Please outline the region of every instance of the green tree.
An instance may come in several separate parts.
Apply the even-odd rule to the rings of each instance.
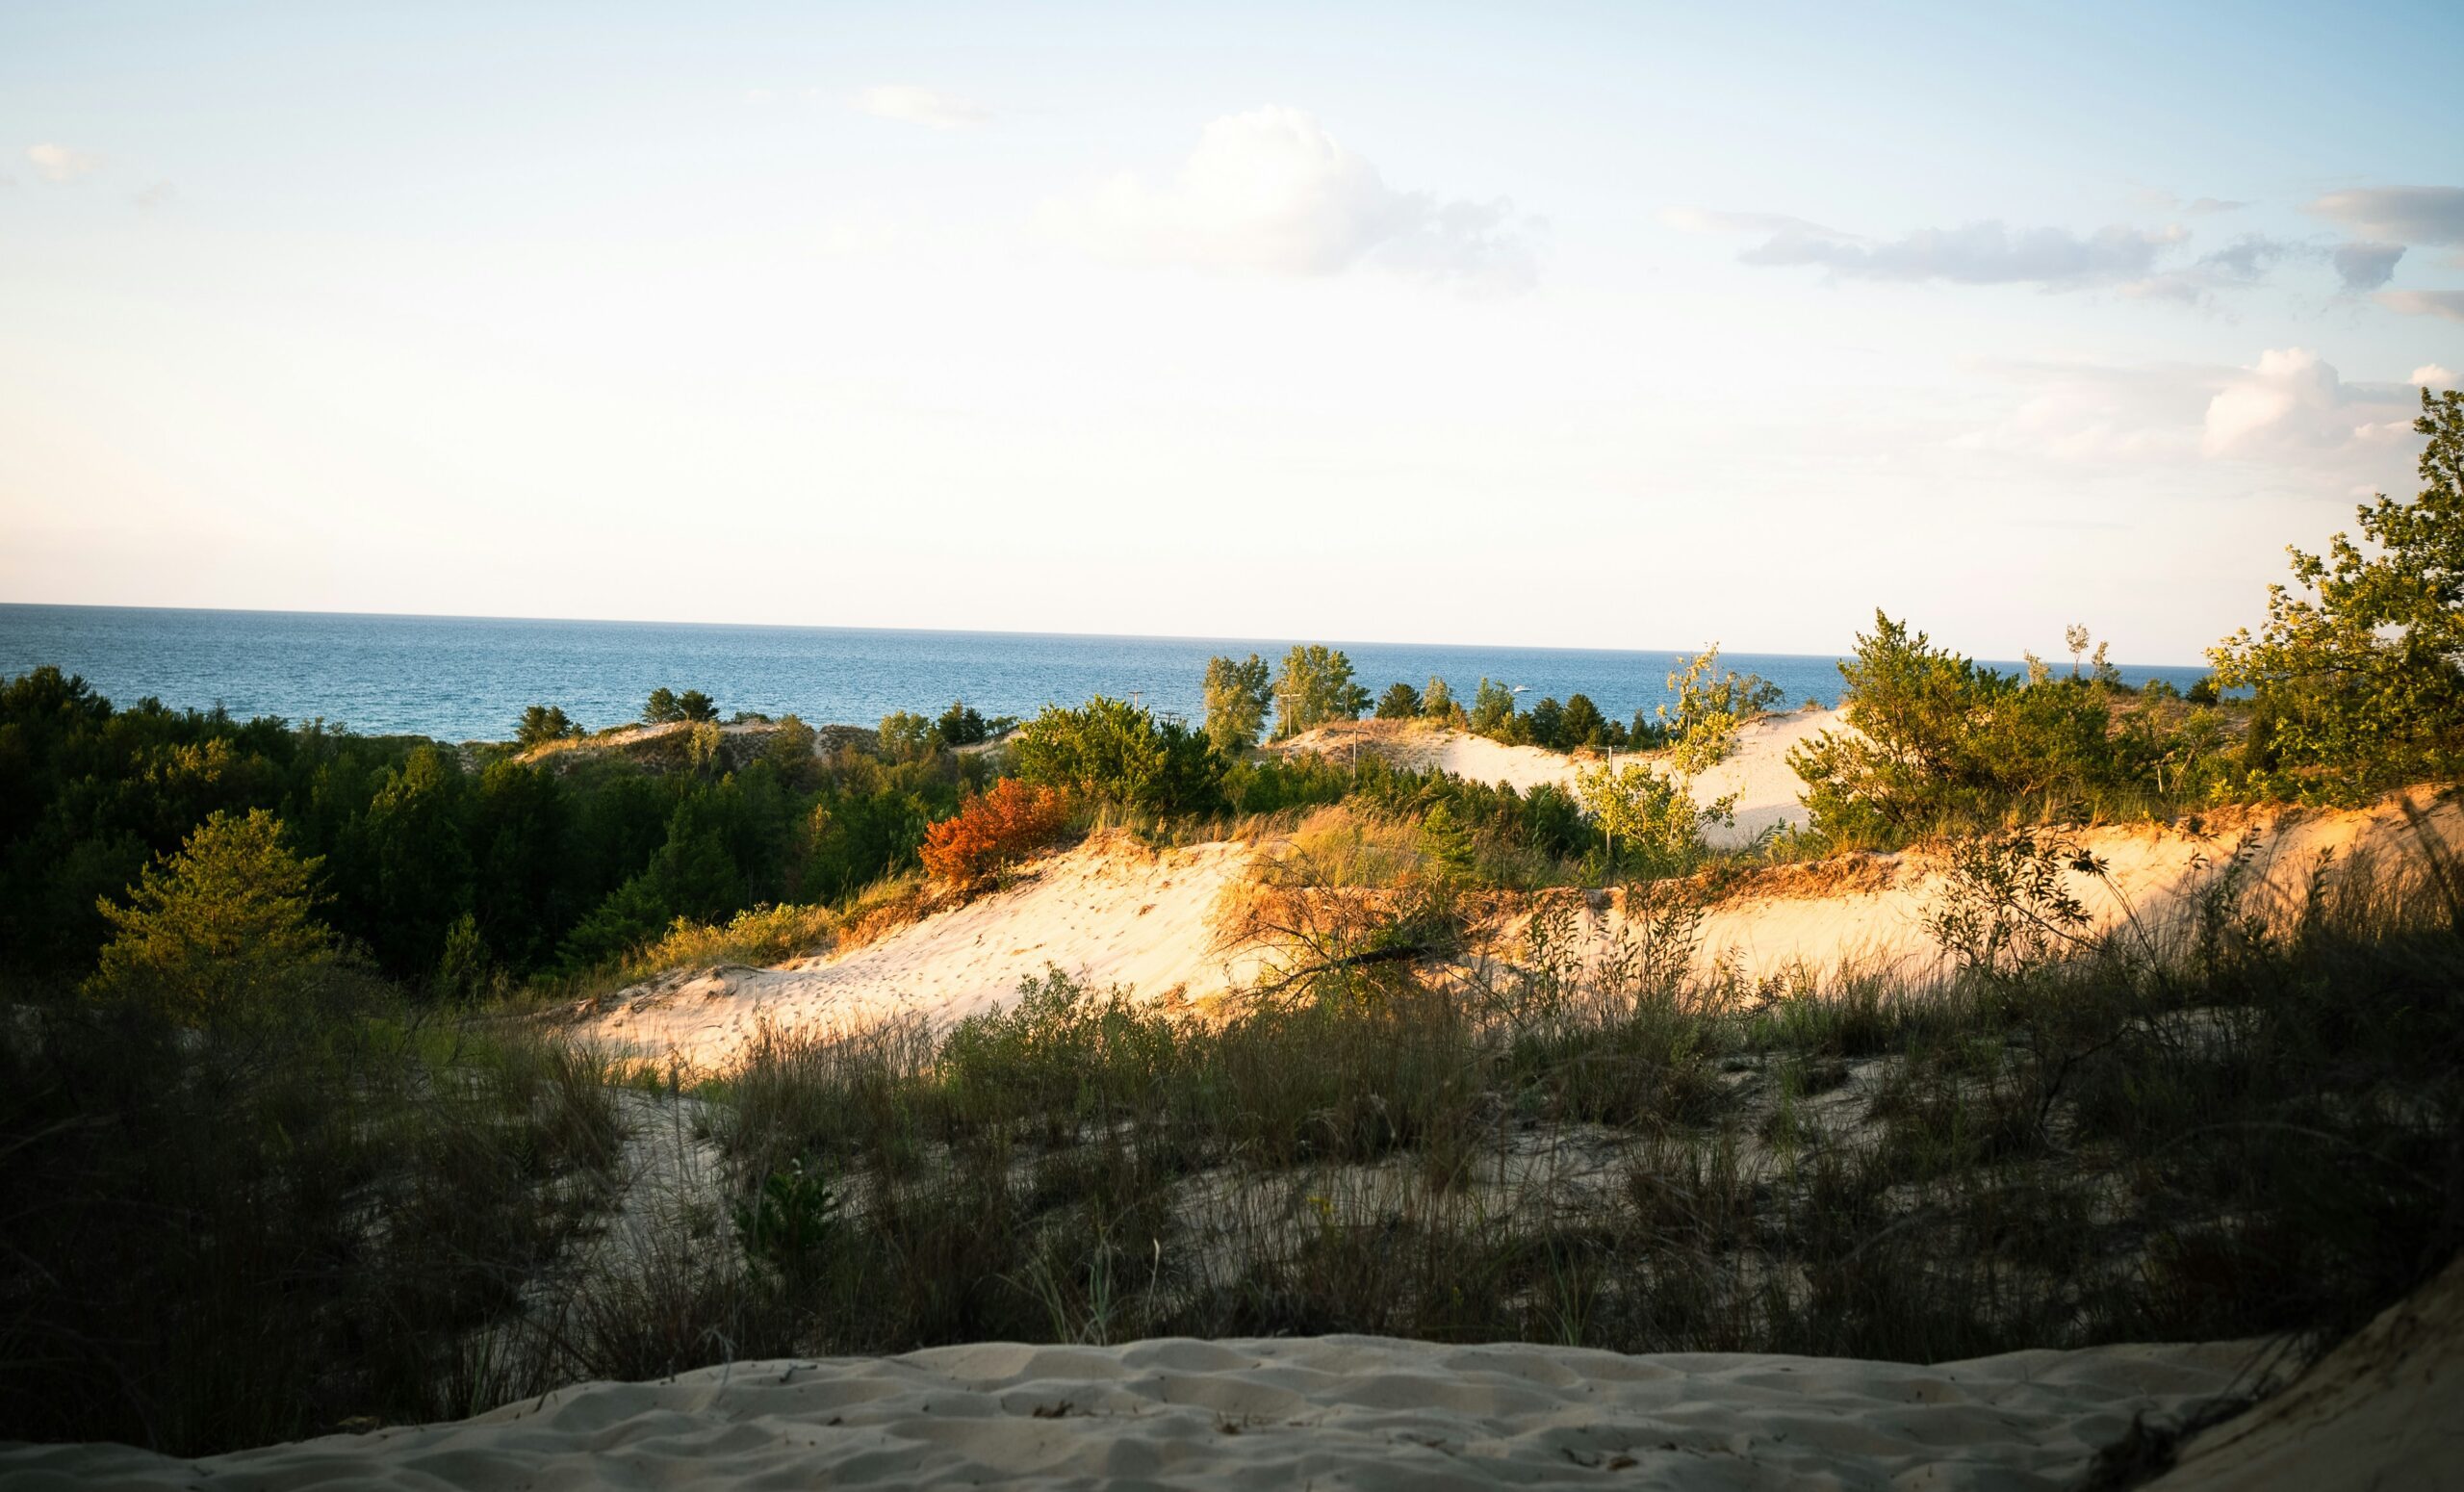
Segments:
[[[990,733],[988,723],[980,713],[959,699],[935,722],[935,731],[941,744],[951,749],[984,742]]]
[[[383,967],[400,977],[428,973],[442,950],[448,929],[467,910],[475,874],[466,840],[467,784],[454,759],[435,746],[423,746],[386,778],[368,807],[366,836],[376,919],[371,939]]]
[[[1379,698],[1375,709],[1375,717],[1381,719],[1412,719],[1420,716],[1424,708],[1422,693],[1407,682],[1398,681],[1390,685]]]
[[[2272,584],[2267,622],[2255,634],[2246,628],[2209,652],[2216,681],[2221,686],[2249,688],[2274,723],[2259,771],[2281,776],[2286,785],[2323,796],[2346,796],[2408,779],[2451,776],[2464,766],[2464,393],[2424,391],[2414,429],[2428,439],[2417,465],[2422,487],[2410,502],[2380,496],[2356,510],[2361,532],[2375,553],[2339,533],[2323,555],[2291,550],[2294,581],[2301,593]]]
[[[128,890],[126,906],[105,899],[98,909],[114,930],[95,972],[83,987],[90,998],[149,1001],[185,1024],[215,1025],[285,1013],[311,997],[339,956],[335,937],[315,916],[320,858],[300,858],[286,845],[282,823],[268,810],[253,810],[241,816],[218,811],[197,827],[175,853],[157,859]]]
[[[920,714],[901,710],[885,715],[878,726],[883,754],[893,761],[916,761],[933,755],[940,741],[933,722]]]
[[[692,722],[714,722],[718,717],[718,707],[710,696],[697,689],[685,691],[675,698],[678,717]]]
[[[1529,713],[1527,727],[1531,743],[1552,749],[1563,749],[1568,743],[1563,739],[1564,707],[1552,696],[1544,696]]]
[[[1424,718],[1442,725],[1460,725],[1461,708],[1455,700],[1446,680],[1432,675],[1422,694]]]
[[[1352,665],[1347,655],[1320,644],[1296,645],[1288,653],[1271,691],[1277,711],[1276,735],[1287,737],[1337,719],[1355,720],[1371,704],[1367,689],[1354,682]]]
[[[1263,729],[1271,699],[1268,665],[1254,653],[1242,662],[1223,656],[1209,658],[1203,681],[1204,729],[1208,740],[1226,758],[1234,758],[1255,744]]]
[[[1064,788],[1087,800],[1161,814],[1213,808],[1219,803],[1222,759],[1210,749],[1207,739],[1175,720],[1158,721],[1149,709],[1099,696],[1076,709],[1051,706],[1022,727],[1007,750],[1014,768],[1029,783]]]
[[[1593,701],[1585,694],[1577,691],[1567,700],[1559,732],[1561,743],[1565,749],[1609,744],[1610,726]]]
[[[1512,688],[1484,677],[1478,682],[1469,716],[1469,728],[1475,734],[1502,738],[1515,733],[1517,701]]]
[[[661,686],[654,689],[648,697],[642,717],[646,724],[663,724],[676,722],[684,718],[679,698],[671,689]]]
[[[526,708],[515,733],[515,744],[525,748],[534,747],[551,741],[578,736],[585,733],[558,707],[533,704]]]

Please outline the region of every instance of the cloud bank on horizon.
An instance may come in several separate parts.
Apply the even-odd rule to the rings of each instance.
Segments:
[[[2134,657],[2181,659],[2255,613],[2287,542],[2316,547],[2370,491],[2410,491],[2418,399],[2464,367],[2464,193],[2451,150],[2464,112],[2436,59],[2464,49],[2464,13],[2400,0],[2375,39],[2273,12],[2222,34],[2190,5],[2015,16],[1952,28],[1948,5],[1874,17],[1794,7],[1761,21],[1673,9],[1536,18],[1207,7],[1178,14],[852,5],[804,18],[721,6],[694,24],[552,3],[514,16],[439,15],[410,36],[346,14],[177,16],[141,31],[76,14],[0,16],[0,127],[25,189],[0,191],[0,313],[16,333],[0,398],[0,599],[1102,630],[1830,651],[1879,603],[1976,652],[2007,656],[2086,618]],[[545,84],[487,61],[544,49],[567,60]],[[745,576],[741,584],[645,585],[660,573]]]

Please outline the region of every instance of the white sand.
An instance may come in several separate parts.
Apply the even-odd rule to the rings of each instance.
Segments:
[[[118,1445],[0,1445],[0,1485],[20,1492],[90,1487],[294,1489],[328,1487],[536,1489],[856,1486],[1170,1487],[1240,1492],[1294,1487],[1430,1489],[1603,1484],[1695,1488],[2067,1488],[2140,1418],[2162,1429],[2269,1378],[2278,1355],[2257,1343],[2038,1351],[1925,1368],[1857,1360],[1736,1354],[1630,1355],[1527,1344],[1461,1347],[1341,1335],[1315,1339],[1157,1340],[1112,1348],[977,1344],[873,1359],[776,1360],[703,1369],[658,1383],[580,1385],[459,1422],[338,1436],[184,1461]],[[2150,1492],[2298,1492],[2348,1486],[2422,1492],[2455,1487],[2464,1461],[2464,1260],[2251,1410],[2189,1437]]]
[[[2177,1416],[2228,1388],[2252,1346],[2118,1347],[2072,1352],[2032,1351],[1937,1367],[1777,1356],[1692,1354],[1647,1357],[1527,1345],[1451,1347],[1358,1336],[1279,1340],[1160,1340],[1115,1348],[966,1345],[887,1358],[762,1362],[696,1371],[665,1383],[585,1385],[454,1424],[340,1436],[185,1462],[112,1446],[0,1449],[0,1482],[28,1491],[74,1486],[475,1488],[924,1486],[1414,1489],[1605,1484],[1731,1488],[2055,1488],[2070,1483],[2099,1446],[2121,1435],[2137,1413]]]
[[[1219,992],[1255,965],[1217,955],[1209,916],[1222,888],[1245,875],[1251,850],[1226,842],[1153,853],[1116,834],[1025,867],[1020,883],[960,909],[932,915],[852,951],[776,970],[729,965],[680,971],[622,993],[583,1025],[584,1033],[620,1052],[714,1069],[727,1067],[763,1020],[783,1028],[851,1029],[911,1014],[941,1025],[1014,1002],[1021,981],[1055,967],[1100,988],[1124,983],[1150,999],[1177,990],[1193,1000]]]

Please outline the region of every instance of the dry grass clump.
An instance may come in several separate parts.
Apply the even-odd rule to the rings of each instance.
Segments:
[[[760,906],[739,913],[724,924],[705,924],[679,917],[659,939],[643,949],[627,963],[622,977],[629,982],[688,965],[724,963],[767,966],[830,952],[839,943],[844,921],[842,914],[823,906]]]

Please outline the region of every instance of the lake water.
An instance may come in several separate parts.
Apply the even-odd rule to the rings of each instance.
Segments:
[[[797,713],[809,722],[872,723],[895,708],[936,714],[961,697],[987,715],[1029,715],[1048,703],[1074,705],[1100,693],[1199,718],[1203,666],[1216,654],[1280,659],[1291,639],[1215,639],[0,605],[0,679],[54,663],[121,705],[151,695],[171,706],[342,724],[364,733],[415,733],[449,740],[508,738],[525,706],[552,703],[593,729],[636,718],[652,688],[704,689],[724,712]],[[1678,653],[1337,642],[1373,694],[1391,682],[1443,677],[1466,704],[1482,677],[1524,687],[1524,703],[1587,693],[1606,715],[1623,720],[1668,698],[1665,682]],[[1810,698],[1835,704],[1840,680],[1832,656],[1730,654],[1725,664],[1777,682],[1792,706]],[[2131,682],[2160,677],[2186,687],[2202,668],[2123,666]]]

